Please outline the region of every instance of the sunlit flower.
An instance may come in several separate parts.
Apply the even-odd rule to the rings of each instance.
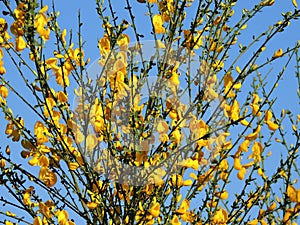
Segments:
[[[243,166],[239,171],[237,175],[238,179],[243,180],[247,171]]]
[[[117,43],[119,46],[121,51],[127,50],[129,42],[130,42],[130,40],[129,36],[125,34],[121,34],[117,41]]]
[[[17,51],[21,51],[25,49],[26,47],[26,43],[23,37],[21,36],[17,36],[15,42],[16,40],[16,49]]]
[[[161,15],[157,14],[153,16],[153,24],[155,33],[160,34],[165,32],[165,28],[163,26],[163,19]]]
[[[8,96],[8,90],[4,85],[0,85],[0,96],[4,97],[2,98],[7,98]]]
[[[296,188],[290,185],[289,185],[287,189],[287,196],[290,198],[291,202],[295,202],[300,203],[300,189],[297,190]]]
[[[7,26],[8,27],[7,23],[5,19],[0,17],[0,47],[5,46],[7,46],[8,42],[7,44],[8,40],[12,37],[8,34],[7,30]],[[3,62],[1,60],[2,57],[0,57],[0,63]],[[1,68],[1,64],[0,64],[0,68]],[[1,56],[1,52],[0,53]],[[3,57],[3,53],[2,55]],[[0,49],[1,50],[1,47]]]
[[[177,214],[182,215],[186,213],[187,213],[188,210],[190,206],[190,201],[189,201],[186,199],[184,199],[181,203],[179,209],[174,212]]]
[[[43,40],[49,40],[50,38],[50,28],[45,28],[47,25],[49,20],[46,16],[45,13],[48,9],[48,7],[47,5],[43,7],[35,17],[34,26],[39,35],[41,36]]]
[[[253,158],[255,163],[260,162],[261,160],[261,155],[263,151],[263,147],[261,143],[259,142],[255,142],[253,145],[252,150],[252,154],[250,154],[248,158],[251,159],[249,158]]]
[[[58,214],[58,224],[61,225],[67,225],[68,218],[69,216],[67,211],[65,210],[61,210],[63,211],[59,211]]]
[[[172,225],[181,225],[181,223],[177,215],[175,215],[172,217],[171,224]]]
[[[98,140],[96,136],[93,134],[89,134],[86,139],[86,147],[88,151],[92,151],[97,145],[98,144]]]
[[[44,134],[48,134],[48,130],[47,129],[43,123],[39,121],[37,121],[34,127],[34,133],[37,139],[37,142],[40,144],[44,144],[42,143],[48,142],[48,137]]]
[[[104,36],[104,37],[100,39],[98,43],[98,47],[100,50],[101,55],[104,56],[108,54],[110,50],[110,41],[108,37],[106,36]]]
[[[150,209],[149,212],[153,217],[158,217],[160,213],[160,206],[158,202],[155,202]]]
[[[41,167],[39,174],[39,179],[43,180],[46,185],[46,186],[51,187],[53,187],[57,181],[57,177],[55,173],[51,171],[48,167]]]
[[[4,168],[6,165],[6,161],[3,159],[1,159],[0,162],[0,168]]]
[[[42,218],[41,220],[40,216],[36,216],[38,217],[35,217],[33,221],[33,225],[43,225]]]
[[[226,210],[222,209],[218,209],[212,219],[213,224],[224,225],[226,224],[228,218],[228,214]]]
[[[281,57],[283,55],[283,51],[281,47],[280,49],[276,51],[272,57],[274,59]]]
[[[31,193],[34,189],[34,187],[30,186],[29,188],[25,190],[23,196],[23,200],[24,204],[28,206],[32,206],[31,197]]]

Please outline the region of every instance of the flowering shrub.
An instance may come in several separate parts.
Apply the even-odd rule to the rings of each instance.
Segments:
[[[60,27],[60,14],[54,2],[47,4],[43,1],[14,1],[2,0],[3,16],[0,20],[0,106],[3,111],[0,159],[0,201],[3,205],[0,210],[0,224],[57,224],[61,225],[86,224],[221,224],[296,224],[300,208],[299,165],[299,154],[300,136],[299,131],[300,115],[295,107],[281,109],[276,102],[277,96],[286,94],[291,102],[300,100],[299,41],[287,48],[274,41],[279,34],[299,35],[289,30],[300,16],[296,0],[291,1],[290,11],[282,13],[281,19],[248,41],[249,33],[256,19],[278,4],[273,0],[258,1],[246,9],[240,1],[149,0],[123,1],[121,12],[126,14],[123,19],[113,10],[117,2],[95,0],[95,8],[100,21],[89,24],[100,29],[98,39],[98,60],[91,62],[83,38],[85,22],[78,12],[77,40],[70,29]],[[284,90],[284,80],[294,72],[295,77],[288,94]],[[135,7],[142,9],[149,26],[137,21]]]

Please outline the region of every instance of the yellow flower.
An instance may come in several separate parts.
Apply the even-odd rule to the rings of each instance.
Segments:
[[[7,98],[8,94],[8,90],[4,85],[0,85],[0,96],[4,97],[2,98]]]
[[[51,171],[48,167],[41,167],[39,174],[39,179],[43,180],[46,185],[46,186],[51,187],[53,187],[57,181],[57,177],[55,173]]]
[[[228,198],[228,192],[225,190],[224,190],[221,192],[216,193],[216,196],[219,197],[219,198],[224,200]]]
[[[171,225],[181,225],[181,221],[180,223],[178,216],[177,218],[177,215],[174,215],[172,218],[171,223]]]
[[[6,215],[12,217],[16,217],[16,214],[9,211],[6,211]]]
[[[157,14],[155,15],[154,15],[152,20],[154,28],[155,33],[160,34],[165,32],[165,28],[163,26],[163,17],[161,15]]]
[[[128,45],[130,41],[130,39],[128,35],[126,34],[121,34],[117,41],[117,43],[119,46],[121,51],[127,50],[128,49]]]
[[[246,139],[246,141],[245,139],[239,147],[238,146],[238,151],[236,155],[239,156],[241,152],[247,152],[248,150],[248,146],[249,148],[250,141]]]
[[[0,162],[0,168],[4,168],[6,165],[6,161],[3,159],[1,159]]]
[[[38,165],[41,167],[48,167],[49,165],[49,161],[48,157],[44,156],[46,155],[41,155],[38,160]]]
[[[155,202],[151,208],[150,207],[149,213],[154,217],[158,217],[160,213],[160,206],[158,202]]]
[[[3,47],[1,46],[6,46],[8,39],[9,39],[12,37],[8,34],[7,29],[8,26],[5,19],[4,18],[0,18],[0,46]]]
[[[12,25],[10,27],[10,31],[16,36],[23,36],[24,34],[24,29],[23,31],[24,23],[24,22],[19,19],[19,20],[14,21]]]
[[[253,158],[255,163],[260,162],[261,160],[261,155],[263,151],[263,147],[261,143],[259,142],[255,142],[253,145],[252,150],[252,154],[250,154],[248,158],[251,159],[249,158]]]
[[[49,40],[50,38],[50,29],[48,28],[44,28],[47,26],[48,22],[48,20],[45,14],[44,13],[48,10],[48,6],[47,5],[43,7],[36,16],[35,19],[34,24],[34,28],[35,26],[36,30],[40,36],[41,36],[43,40]]]
[[[31,193],[34,189],[34,187],[30,186],[29,188],[25,190],[23,197],[23,201],[25,205],[30,206],[32,205],[31,198],[30,200],[31,196]]]
[[[37,142],[40,144],[44,144],[42,143],[48,142],[48,137],[44,135],[49,133],[47,129],[42,122],[38,121],[37,121],[34,127],[34,133],[37,139]]]
[[[291,202],[295,202],[300,203],[300,189],[297,190],[296,188],[290,185],[289,185],[287,189],[287,196],[290,198]]]
[[[239,119],[240,117],[240,108],[239,104],[237,100],[234,100],[233,104],[232,106],[228,105],[225,105],[225,115],[229,116],[233,121],[235,121]]]
[[[43,202],[39,202],[39,210],[42,212],[44,216],[48,218],[52,218],[53,214],[52,215],[52,211],[54,208],[54,203],[50,200],[46,201],[45,203]]]
[[[164,121],[162,120],[158,122],[157,127],[157,131],[160,133],[167,133],[169,128],[168,129],[168,124]]]
[[[97,145],[98,144],[98,140],[96,136],[93,134],[89,134],[86,139],[86,147],[88,151],[92,151]]]
[[[267,121],[268,128],[273,131],[277,130],[279,127],[279,125],[271,121]]]
[[[247,223],[247,225],[257,225],[258,224],[258,220],[256,219],[253,220]]]
[[[235,92],[234,94],[232,86],[233,84],[233,79],[230,72],[229,72],[225,74],[224,79],[224,85],[225,89],[224,90],[224,94],[228,94],[227,95],[228,98],[232,98],[235,97]]]
[[[178,143],[176,144],[180,143],[181,139],[181,132],[177,129],[173,131],[171,135],[172,140],[176,143]]]
[[[190,201],[189,201],[186,199],[184,199],[181,203],[181,204],[178,210],[175,211],[176,214],[183,215],[183,214],[187,213],[188,210],[190,206]]]
[[[104,36],[104,37],[100,39],[98,43],[98,47],[100,50],[100,54],[103,56],[107,55],[109,53],[110,49],[110,41],[108,37],[106,36]]]
[[[21,51],[25,49],[26,47],[26,43],[22,36],[17,36],[15,41],[16,43],[16,51]]]
[[[70,170],[76,170],[79,166],[80,165],[76,162],[69,162],[68,165]]]
[[[212,67],[217,70],[221,70],[224,66],[224,62],[220,60],[217,60],[213,62]]]
[[[98,203],[94,202],[88,202],[87,205],[87,207],[91,210],[95,209],[98,205]]]
[[[297,1],[296,0],[292,0],[292,2],[294,6],[294,7],[298,8]]]
[[[226,224],[228,218],[228,214],[226,210],[222,209],[218,209],[212,219],[213,224],[224,225]]]
[[[61,210],[63,211],[59,211],[58,214],[58,221],[59,225],[65,225],[67,224],[68,216],[68,212],[65,210]]]
[[[5,225],[13,225],[15,224],[7,220],[5,221]]]
[[[68,97],[64,92],[60,91],[56,94],[57,99],[61,102],[64,103],[68,101]]]
[[[276,51],[272,57],[274,59],[281,57],[283,55],[283,51],[281,47],[280,49]]]
[[[259,132],[260,134],[261,127],[259,124],[258,126],[254,132],[250,134],[245,137],[246,140],[252,141],[258,138]]]
[[[272,112],[270,110],[266,110],[265,113],[265,117],[264,118],[265,122],[267,122],[272,120]]]
[[[234,168],[237,170],[241,170],[243,168],[241,162],[240,163],[240,158],[239,157],[235,157],[234,160]]]
[[[41,216],[37,216],[37,218],[36,216],[33,222],[33,225],[43,225],[42,221],[40,217]]]
[[[184,30],[185,45],[188,49],[195,49],[195,50],[200,48],[203,43],[203,37],[199,34],[195,36],[192,34],[190,30]]]
[[[240,171],[239,169],[239,171],[237,175],[238,179],[243,180],[245,176],[246,172],[246,170],[243,166]]]

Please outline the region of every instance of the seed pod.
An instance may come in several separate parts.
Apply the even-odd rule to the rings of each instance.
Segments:
[[[5,153],[6,152],[7,155],[10,155],[11,152],[8,144],[6,147]]]

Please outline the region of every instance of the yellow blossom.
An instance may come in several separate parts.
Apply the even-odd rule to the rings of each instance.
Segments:
[[[258,138],[259,132],[260,134],[261,127],[259,124],[258,126],[254,132],[250,134],[245,137],[246,140],[252,141]]]
[[[87,207],[91,210],[95,209],[98,205],[98,203],[94,202],[88,202],[87,205]]]
[[[16,40],[16,51],[23,51],[26,47],[26,43],[23,37],[21,36],[17,36],[15,42]]]
[[[68,212],[65,210],[61,210],[63,211],[59,211],[58,214],[58,224],[61,225],[65,225],[67,224],[68,216]]]
[[[224,200],[228,198],[228,192],[225,190],[224,190],[221,192],[216,193],[216,196],[219,197],[219,198]]]
[[[46,186],[51,187],[53,187],[57,181],[57,177],[55,173],[51,171],[48,167],[41,167],[39,174],[39,179],[43,180],[46,185]]]
[[[276,51],[272,57],[274,59],[281,57],[283,55],[283,51],[281,47],[280,49]]]
[[[96,136],[93,134],[89,134],[86,139],[86,147],[88,151],[92,151],[97,145],[98,144],[98,140]]]
[[[268,128],[273,131],[277,130],[279,127],[279,125],[271,121],[267,121]]]
[[[44,40],[49,40],[50,38],[50,28],[44,28],[47,26],[48,22],[48,20],[45,14],[45,13],[48,9],[48,7],[47,5],[43,7],[36,16],[34,22],[34,26],[36,29],[36,30],[40,36]]]
[[[64,92],[60,91],[58,92],[57,92],[56,96],[59,101],[64,103],[67,102],[68,98],[68,97]]]
[[[100,50],[101,55],[103,56],[108,54],[110,50],[110,41],[108,37],[106,36],[104,36],[104,37],[100,39],[98,43],[98,47]]]
[[[222,209],[218,209],[212,219],[213,224],[224,225],[226,224],[228,218],[228,214],[226,210]]]
[[[300,189],[297,190],[296,188],[290,185],[289,185],[287,189],[287,194],[291,201],[291,202],[295,202],[300,203]]]
[[[31,198],[30,200],[31,196],[31,193],[34,189],[35,188],[31,186],[27,189],[26,189],[23,195],[23,201],[25,205],[30,206],[32,205]]]
[[[158,217],[160,213],[160,206],[158,202],[155,202],[151,208],[150,207],[149,213],[154,217]]]
[[[241,170],[243,168],[241,162],[240,163],[240,158],[239,157],[235,157],[234,160],[234,168],[237,170]]]
[[[252,154],[250,154],[248,158],[251,159],[249,158],[253,158],[255,163],[260,162],[261,160],[261,155],[263,151],[263,147],[261,143],[259,142],[255,142],[253,145],[252,150]]]
[[[180,223],[178,216],[176,215],[175,214],[172,218],[171,223],[171,225],[181,225],[181,221]]]
[[[126,34],[121,34],[117,41],[117,43],[119,46],[121,51],[127,50],[129,42],[130,42],[130,39],[128,35]]]
[[[174,212],[177,214],[182,215],[186,213],[187,213],[188,210],[190,206],[190,201],[189,201],[186,199],[184,199],[181,203],[179,209]]]
[[[240,171],[239,169],[239,171],[237,175],[238,179],[243,180],[245,176],[246,172],[246,170],[243,166]]]
[[[1,159],[0,162],[0,168],[4,168],[6,165],[6,161],[3,159]]]
[[[153,17],[152,21],[153,23],[155,33],[160,34],[165,32],[165,28],[163,26],[163,19],[161,15],[157,14],[156,13]]]
[[[43,225],[42,221],[40,217],[41,216],[38,216],[34,218],[33,225]]]

